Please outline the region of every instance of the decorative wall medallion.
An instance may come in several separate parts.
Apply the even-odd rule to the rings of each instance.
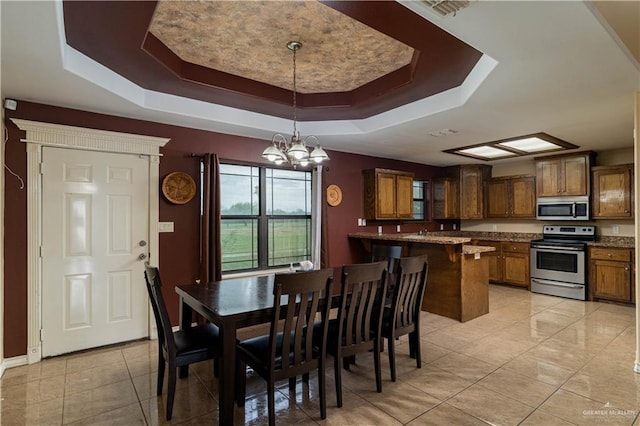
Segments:
[[[331,206],[337,206],[341,203],[342,199],[342,192],[339,186],[332,184],[327,187],[327,203]]]
[[[172,172],[163,179],[162,186],[162,191],[167,200],[174,204],[185,204],[191,200],[192,200],[196,193],[196,184],[192,177],[186,173],[182,172]]]

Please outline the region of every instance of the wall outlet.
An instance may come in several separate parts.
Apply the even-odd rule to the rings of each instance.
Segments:
[[[382,226],[378,226],[377,229],[378,234],[382,234],[383,232],[383,228]]]
[[[612,230],[614,235],[619,235],[619,230],[620,232],[619,225],[613,225],[613,226]]]
[[[397,225],[396,228],[396,230],[399,234],[401,231],[401,225]]]
[[[367,224],[366,218],[363,218],[362,221],[362,226],[366,226]]]
[[[456,230],[457,228],[457,226],[454,222],[453,226],[453,230]]]
[[[170,233],[174,232],[174,222],[159,222],[158,227],[158,232],[163,233]]]
[[[444,230],[444,224],[440,224],[440,229],[441,231]]]
[[[497,224],[493,224],[492,226],[492,230],[495,231],[497,231]]]

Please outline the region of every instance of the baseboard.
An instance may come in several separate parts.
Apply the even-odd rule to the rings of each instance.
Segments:
[[[28,359],[27,355],[20,356],[9,358],[4,359],[0,366],[0,378],[3,374],[7,369],[24,365],[28,365]]]

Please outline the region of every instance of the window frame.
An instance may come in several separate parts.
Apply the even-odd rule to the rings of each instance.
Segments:
[[[226,215],[220,214],[221,225],[224,220],[257,220],[257,267],[244,268],[240,269],[223,270],[221,274],[226,275],[275,270],[289,268],[290,264],[282,264],[269,266],[269,260],[270,220],[289,219],[303,219],[308,221],[308,231],[306,247],[307,251],[306,260],[311,260],[313,256],[313,201],[314,197],[313,182],[313,169],[295,170],[291,168],[273,167],[262,164],[225,160],[221,160],[219,165],[254,167],[258,169],[258,214],[232,215]],[[308,196],[310,202],[308,214],[280,214],[276,215],[267,213],[267,179],[268,169],[273,170],[288,170],[307,174],[305,181],[309,180],[309,192]],[[224,254],[224,248],[221,243],[221,249]],[[220,191],[224,190],[221,183]]]

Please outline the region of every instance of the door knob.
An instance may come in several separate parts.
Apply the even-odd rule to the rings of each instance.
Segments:
[[[143,253],[142,253],[138,256],[138,260],[143,260],[147,258],[147,255]]]

